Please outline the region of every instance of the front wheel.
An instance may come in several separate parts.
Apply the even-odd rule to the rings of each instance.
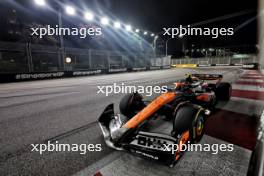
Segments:
[[[178,108],[175,113],[173,127],[172,136],[176,137],[177,135],[178,139],[178,145],[180,148],[176,153],[175,157],[175,161],[179,160],[183,154],[183,152],[181,152],[181,148],[183,144],[186,144],[188,140],[192,143],[199,143],[202,138],[204,134],[205,128],[204,130],[205,124],[205,116],[204,112],[202,108],[196,105],[188,103],[186,103]]]
[[[172,135],[173,136],[175,136],[183,134],[187,131],[189,131],[189,139],[191,143],[196,143],[200,141],[204,134],[205,118],[204,112],[202,108],[198,106],[191,104],[185,104],[181,106],[180,106],[175,115],[174,120]]]
[[[142,95],[141,95],[138,93],[132,93],[125,95],[121,100],[119,106],[119,107],[121,114],[125,115],[126,117],[131,118],[139,111],[143,109],[145,106]]]
[[[203,114],[199,112],[193,122],[192,133],[191,137],[190,139],[192,143],[196,143],[200,142],[200,141],[202,138],[204,134],[205,130],[205,119]]]

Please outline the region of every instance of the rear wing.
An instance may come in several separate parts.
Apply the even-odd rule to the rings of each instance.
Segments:
[[[197,79],[206,80],[221,80],[223,77],[223,75],[219,74],[192,74],[192,76],[199,78]]]

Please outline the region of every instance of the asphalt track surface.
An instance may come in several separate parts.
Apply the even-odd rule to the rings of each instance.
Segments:
[[[239,76],[243,71],[237,67],[226,68],[222,67],[214,68],[176,69],[116,74],[60,79],[16,83],[0,84],[0,175],[93,175],[97,172],[98,175],[158,175],[245,175],[246,173],[251,151],[254,144],[255,124],[251,117],[258,116],[262,107],[262,100],[251,100],[252,107],[239,109],[238,102],[245,108],[248,103],[249,99],[234,99],[228,106],[224,103],[217,105],[222,110],[214,117],[221,123],[222,118],[228,113],[235,117],[237,113],[241,113],[245,116],[246,125],[249,121],[251,125],[244,127],[243,124],[239,126],[247,131],[244,135],[248,135],[247,140],[242,142],[234,136],[233,138],[226,134],[232,132],[234,129],[228,125],[221,127],[213,120],[209,121],[208,132],[203,139],[201,143],[235,143],[234,152],[225,152],[214,155],[210,153],[200,152],[187,152],[175,167],[171,168],[122,152],[117,152],[108,148],[105,144],[99,127],[96,121],[105,107],[110,103],[114,103],[117,105],[122,97],[120,94],[111,94],[107,96],[101,93],[97,93],[99,89],[97,86],[118,84],[151,86],[156,85],[167,85],[178,79],[184,78],[184,74],[197,72],[202,73],[217,73],[224,74],[224,80],[234,83],[239,79]],[[84,156],[78,152],[45,152],[41,155],[37,152],[31,152],[32,148],[31,144],[38,144],[47,143],[47,141],[74,144],[102,144],[102,151],[87,152]],[[218,126],[219,131],[214,129],[214,125]],[[118,112],[118,106],[114,106],[117,112]],[[232,126],[237,123],[234,119]]]

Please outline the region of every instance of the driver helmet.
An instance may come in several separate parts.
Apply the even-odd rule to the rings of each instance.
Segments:
[[[189,83],[192,83],[198,81],[198,78],[194,76],[193,76],[190,74],[186,74],[187,77],[186,77],[185,81]]]

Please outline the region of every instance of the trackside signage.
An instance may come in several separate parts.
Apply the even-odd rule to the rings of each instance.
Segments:
[[[51,73],[40,73],[24,74],[17,74],[15,77],[16,80],[20,80],[33,79],[37,79],[52,78],[60,77],[64,76],[65,73],[63,72],[55,72]]]
[[[100,74],[107,71],[106,70],[98,69],[94,70],[90,70],[78,71],[66,71],[48,72],[43,72],[25,73],[6,73],[0,74],[0,83],[3,82],[21,81],[32,80],[50,79],[55,78],[71,77],[80,76],[85,76],[99,74]]]

